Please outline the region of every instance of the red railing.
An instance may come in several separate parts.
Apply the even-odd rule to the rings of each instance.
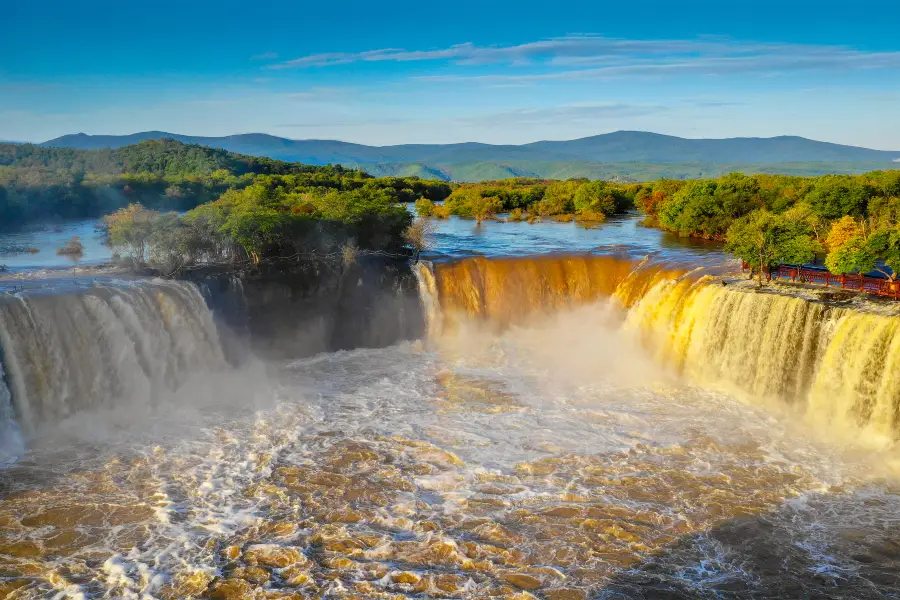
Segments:
[[[900,282],[863,275],[835,275],[823,270],[781,265],[774,269],[764,271],[769,279],[787,279],[811,284],[857,291],[891,298],[900,300]],[[742,261],[742,271],[749,270],[749,265]]]

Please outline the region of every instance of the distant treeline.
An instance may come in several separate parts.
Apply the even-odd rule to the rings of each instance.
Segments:
[[[601,180],[573,179],[562,181],[518,178],[478,183],[457,184],[443,206],[437,206],[427,199],[419,200],[416,204],[417,212],[423,216],[445,217],[452,215],[474,218],[480,221],[501,213],[509,213],[509,220],[533,220],[545,217],[561,220],[602,221],[614,214],[622,213],[634,207],[635,196],[640,189],[639,184],[618,184]]]
[[[217,199],[229,189],[241,189],[251,185],[260,176],[290,176],[295,189],[318,191],[384,190],[398,202],[412,202],[420,198],[442,200],[451,193],[447,183],[410,178],[374,178],[362,171],[336,166],[312,166],[244,155],[170,140],[155,140],[113,150],[79,150],[28,145],[0,144],[0,228],[11,228],[31,221],[101,216],[133,203],[164,211],[182,211]]]

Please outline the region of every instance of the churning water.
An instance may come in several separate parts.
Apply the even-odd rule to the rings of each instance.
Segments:
[[[475,258],[420,267],[419,275],[429,332],[426,340],[237,369],[225,367],[212,317],[193,285],[153,282],[104,287],[54,303],[51,296],[13,298],[2,306],[5,382],[0,389],[0,415],[13,411],[30,444],[27,452],[0,474],[0,595],[12,598],[614,598],[893,598],[900,587],[900,487],[894,482],[897,392],[888,373],[895,363],[894,318],[713,284],[684,264],[592,256],[506,259]]]

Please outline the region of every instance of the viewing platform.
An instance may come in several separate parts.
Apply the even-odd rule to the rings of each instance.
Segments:
[[[823,268],[803,265],[780,265],[776,268],[765,270],[768,279],[787,280],[814,285],[839,288],[851,291],[856,291],[894,299],[900,301],[900,281],[894,281],[865,274],[851,275],[836,275]],[[751,268],[746,262],[742,260],[742,273]]]

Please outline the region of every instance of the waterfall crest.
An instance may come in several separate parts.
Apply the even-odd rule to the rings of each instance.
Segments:
[[[428,326],[438,323],[450,329],[461,320],[481,319],[500,329],[519,323],[534,315],[585,304],[620,293],[623,304],[630,305],[639,297],[644,289],[660,278],[681,275],[684,269],[670,269],[664,265],[608,256],[584,255],[566,255],[487,259],[482,256],[431,265],[420,265],[418,274],[427,312],[432,313]],[[429,305],[439,302],[440,314],[436,315]]]
[[[609,298],[623,308],[623,327],[635,334],[659,361],[674,366],[694,384],[727,387],[755,400],[774,400],[804,414],[809,423],[844,433],[858,441],[880,445],[900,437],[900,318],[841,307],[821,301],[739,285],[724,285],[696,271],[606,257],[542,257],[538,258],[472,259],[420,267],[421,290],[428,315],[429,337],[437,338],[464,320],[475,320],[502,329],[534,315]]]
[[[6,375],[7,391],[18,422],[25,431],[32,431],[41,424],[56,422],[81,410],[104,407],[121,402],[152,403],[163,391],[176,389],[193,370],[223,367],[224,359],[212,315],[197,287],[191,283],[158,280],[96,287],[78,293],[22,294],[0,298],[0,338]],[[5,392],[0,390],[0,406]]]

